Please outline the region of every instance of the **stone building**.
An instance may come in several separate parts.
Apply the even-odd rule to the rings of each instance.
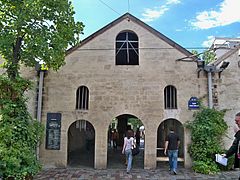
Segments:
[[[227,50],[225,46],[222,50],[218,50],[221,52],[225,51],[225,53],[217,58],[216,61],[208,65],[215,67],[215,73],[212,73],[212,95],[213,107],[219,109],[225,109],[226,111],[224,119],[229,126],[228,134],[225,138],[225,144],[226,148],[229,148],[233,140],[234,131],[234,127],[236,127],[235,122],[235,116],[240,110],[240,83],[239,85],[240,79],[240,47],[238,43],[236,46],[230,47]]]
[[[229,51],[231,49],[240,45],[240,38],[231,38],[219,37],[215,37],[213,42],[210,48],[215,49],[215,53],[217,58],[219,58]]]
[[[191,167],[191,160],[187,152],[187,146],[190,141],[190,133],[182,126],[185,122],[192,119],[193,111],[188,109],[188,102],[191,97],[202,97],[206,96],[207,90],[207,80],[205,76],[198,78],[196,63],[192,62],[188,63],[176,60],[193,54],[130,14],[127,13],[117,19],[82,41],[80,45],[69,50],[66,56],[66,63],[58,72],[48,71],[44,78],[43,103],[41,121],[48,129],[47,120],[56,115],[61,118],[60,143],[56,149],[52,148],[47,137],[40,147],[40,159],[44,165],[61,166],[66,166],[71,164],[71,157],[77,157],[73,154],[83,154],[84,142],[87,140],[85,135],[87,127],[93,130],[93,139],[94,149],[91,151],[92,155],[88,157],[92,162],[93,168],[107,168],[111,160],[108,144],[108,132],[113,120],[117,121],[117,128],[120,138],[123,138],[124,134],[128,127],[128,118],[134,118],[139,119],[145,128],[144,141],[144,151],[142,155],[142,167],[147,168],[155,168],[157,161],[166,160],[162,157],[162,152],[164,144],[164,140],[170,126],[173,126],[180,135],[181,142],[180,155],[181,160],[183,160],[186,167]],[[88,153],[83,156],[87,157]]]
[[[190,142],[190,132],[183,126],[185,122],[193,120],[193,114],[197,106],[193,101],[200,97],[207,105],[209,90],[209,80],[205,69],[197,68],[197,59],[192,58],[187,62],[179,60],[193,55],[190,52],[135,17],[128,13],[117,19],[96,32],[81,42],[81,44],[68,50],[66,56],[66,64],[57,72],[50,70],[46,72],[41,71],[43,80],[42,99],[41,107],[36,110],[36,97],[40,98],[40,89],[34,94],[30,93],[31,98],[29,104],[33,115],[40,114],[39,120],[45,125],[46,131],[45,137],[39,148],[39,157],[44,166],[63,167],[74,165],[87,165],[99,169],[112,167],[114,159],[123,164],[120,154],[123,136],[127,129],[132,127],[131,120],[138,120],[139,126],[144,127],[144,135],[142,134],[140,162],[142,168],[148,169],[156,167],[158,161],[163,161],[167,159],[163,155],[164,140],[169,128],[173,127],[180,136],[181,142],[179,153],[179,160],[183,161],[185,167],[191,167],[191,159],[187,151],[187,147]],[[240,108],[239,93],[239,66],[239,52],[236,48],[221,57],[212,65],[218,69],[225,60],[231,61],[227,70],[211,72],[211,88],[213,106],[220,109],[228,109],[225,119],[229,125],[229,136],[232,136],[234,123],[233,118]],[[109,142],[109,133],[113,127],[117,129],[119,136],[118,149],[113,154]],[[35,70],[22,70],[25,77],[38,81]],[[226,138],[226,146],[232,143]]]

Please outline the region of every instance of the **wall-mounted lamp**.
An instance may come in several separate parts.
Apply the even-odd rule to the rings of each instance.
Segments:
[[[225,69],[227,68],[230,63],[230,62],[223,61],[222,66],[221,64],[220,69],[224,70]]]
[[[230,62],[223,61],[221,67],[220,65],[220,69],[218,71],[219,78],[221,78],[221,75],[222,71],[226,69],[230,63]]]
[[[205,64],[205,61],[203,60],[198,60],[197,63],[197,67],[200,68],[204,68]]]

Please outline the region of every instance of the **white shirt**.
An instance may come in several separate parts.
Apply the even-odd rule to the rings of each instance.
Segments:
[[[126,150],[132,149],[132,147],[134,143],[134,139],[135,138],[131,137],[128,139],[126,136],[124,139],[124,143],[126,143],[125,151]]]

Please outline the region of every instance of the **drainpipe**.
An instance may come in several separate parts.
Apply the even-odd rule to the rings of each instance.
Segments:
[[[208,102],[209,100],[208,105],[211,110],[213,108],[213,104],[212,91],[212,73],[210,70],[208,73]]]
[[[40,70],[39,73],[39,79],[38,92],[38,96],[37,111],[37,121],[39,121],[41,123],[42,106],[42,95],[44,75],[44,71]],[[39,143],[37,146],[36,154],[37,152],[37,158],[39,161]]]
[[[204,69],[208,74],[208,106],[211,110],[213,107],[213,100],[212,93],[213,95],[212,90],[212,73],[218,72],[216,70],[216,66],[212,65],[206,65],[205,64]]]
[[[43,83],[44,75],[44,71],[40,71],[39,74],[40,72],[39,77],[40,75],[39,80],[38,93],[38,97],[37,112],[37,119],[40,123],[41,122],[41,118],[42,104],[42,95]]]

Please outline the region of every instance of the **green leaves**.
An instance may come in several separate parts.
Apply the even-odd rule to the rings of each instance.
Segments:
[[[197,172],[206,174],[210,174],[215,173],[219,171],[219,167],[215,162],[215,154],[223,152],[222,143],[222,137],[226,132],[227,128],[228,128],[226,123],[224,120],[224,111],[219,111],[212,109],[202,107],[200,111],[196,113],[194,121],[190,121],[186,123],[186,127],[191,130],[191,138],[192,142],[188,148],[190,154],[193,160],[193,169]]]
[[[45,62],[48,67],[57,70],[64,64],[65,54],[68,47],[79,43],[79,36],[82,32],[84,25],[80,22],[74,22],[74,14],[73,7],[70,1],[66,0],[0,0],[0,54],[5,61],[2,67],[6,69],[7,76],[0,75],[0,153],[0,175],[6,177],[14,177],[17,179],[22,179],[27,175],[31,175],[37,172],[40,166],[35,157],[35,149],[43,131],[42,127],[39,123],[32,119],[27,110],[26,102],[27,100],[24,96],[24,92],[32,86],[30,82],[21,78],[19,73],[20,65],[34,67],[37,59]]]
[[[23,142],[15,142],[14,146],[6,147],[1,144],[0,145],[1,154],[0,157],[0,170],[3,174],[3,177],[15,177],[15,179],[23,179],[28,175],[32,175],[38,172],[41,167],[39,163],[37,161],[35,156],[34,155],[34,151],[28,147],[25,143],[21,144]]]
[[[65,52],[69,46],[76,45],[79,41],[79,35],[82,33],[84,25],[80,22],[75,22],[73,16],[75,13],[71,3],[67,0],[53,0],[49,1],[43,0],[22,0],[6,1],[0,1],[0,6],[4,7],[0,12],[0,53],[5,59],[8,65],[4,67],[8,68],[15,63],[21,63],[27,66],[34,67],[36,63],[36,59],[43,60],[49,68],[56,70],[64,64],[64,60]],[[19,55],[19,59],[14,58],[14,53]],[[20,67],[15,67],[14,70],[18,71]],[[18,48],[17,43],[20,43],[20,48]],[[22,39],[22,41],[17,41],[17,39]]]
[[[38,172],[41,166],[40,165],[36,158],[35,153],[36,148],[43,134],[43,128],[41,124],[35,120],[33,120],[27,110],[26,99],[23,95],[26,90],[30,88],[31,85],[29,81],[23,79],[18,77],[13,81],[3,75],[0,75],[0,90],[1,88],[0,97],[0,151],[0,168],[1,176],[6,177],[14,177],[17,179],[23,179],[27,175],[32,175]]]
[[[194,50],[193,49],[192,54],[197,55],[195,56],[205,61],[205,64],[209,64],[209,63],[214,61],[216,59],[216,55],[215,52],[214,52],[211,50],[206,50],[202,53],[198,53],[198,51]]]

